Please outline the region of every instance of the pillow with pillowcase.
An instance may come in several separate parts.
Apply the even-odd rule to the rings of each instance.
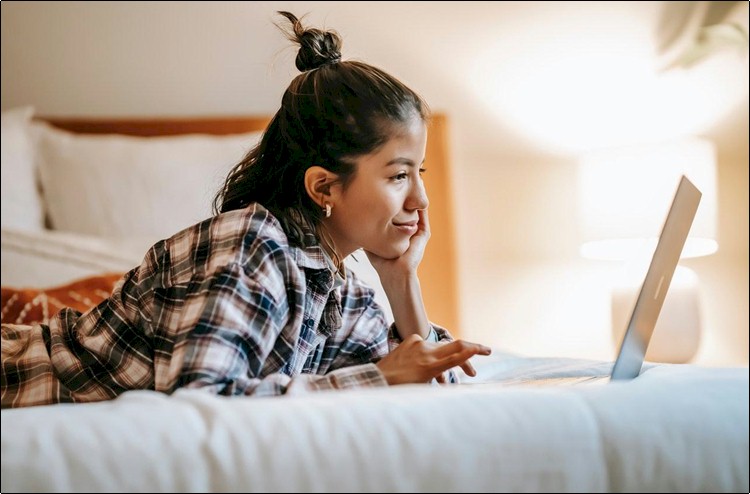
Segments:
[[[1,216],[0,223],[1,227],[14,228],[27,231],[38,231],[44,229],[44,208],[38,186],[36,168],[34,160],[35,151],[30,132],[30,124],[35,109],[30,106],[11,109],[2,112],[0,158],[0,184]]]
[[[55,128],[45,123],[37,122],[32,125],[37,145],[39,171],[52,229],[117,239],[148,238],[155,242],[211,216],[212,201],[228,173],[261,138],[260,132],[221,136],[197,134],[159,137],[140,137],[110,134],[106,135],[77,134]]]

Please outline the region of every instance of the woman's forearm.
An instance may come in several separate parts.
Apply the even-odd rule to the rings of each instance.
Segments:
[[[413,334],[417,334],[423,338],[427,338],[431,329],[425,310],[421,292],[421,286],[417,274],[396,280],[383,281],[383,286],[390,304],[399,334],[403,340]]]

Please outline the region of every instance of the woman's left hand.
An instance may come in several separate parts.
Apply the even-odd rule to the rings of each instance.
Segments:
[[[408,276],[416,273],[418,267],[423,257],[426,246],[431,234],[430,229],[427,210],[418,210],[418,227],[417,231],[410,239],[410,244],[407,250],[399,257],[392,259],[387,259],[379,256],[368,251],[365,251],[373,267],[374,267],[382,281],[384,276]]]

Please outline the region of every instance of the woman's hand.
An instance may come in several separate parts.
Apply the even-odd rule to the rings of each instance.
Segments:
[[[410,335],[397,348],[384,357],[376,364],[390,385],[409,383],[426,383],[435,378],[444,383],[443,372],[459,365],[468,376],[475,376],[476,372],[468,359],[475,355],[487,355],[491,354],[491,348],[482,345],[461,340],[444,343],[437,343],[425,341],[418,335]]]
[[[410,237],[410,244],[406,252],[399,257],[394,259],[386,259],[367,251],[365,252],[382,281],[385,276],[407,276],[415,273],[423,257],[427,243],[430,237],[430,230],[427,209],[418,211],[418,217],[417,232]]]

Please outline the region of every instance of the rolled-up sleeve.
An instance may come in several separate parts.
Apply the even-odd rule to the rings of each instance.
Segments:
[[[440,326],[430,322],[430,331],[428,335],[425,339],[426,341],[441,342],[450,342],[455,340],[448,330]],[[388,335],[388,343],[391,351],[394,349],[403,341],[399,334],[396,324],[392,323],[389,328]]]

